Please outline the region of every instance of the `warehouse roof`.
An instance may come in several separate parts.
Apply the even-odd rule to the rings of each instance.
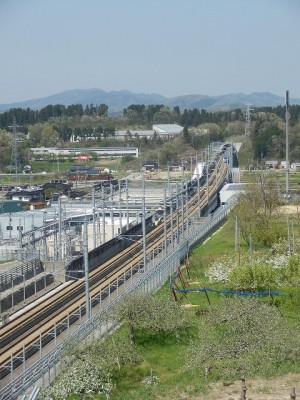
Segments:
[[[164,133],[173,135],[175,134],[179,134],[183,131],[183,127],[179,125],[175,124],[155,124],[157,125],[153,125],[153,130],[158,132],[159,133]]]

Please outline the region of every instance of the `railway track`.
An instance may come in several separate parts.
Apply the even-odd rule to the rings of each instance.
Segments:
[[[85,289],[83,280],[77,280],[54,294],[48,299],[46,304],[40,303],[26,310],[0,329],[0,380],[8,374],[7,364],[16,368],[22,363],[20,355],[24,354],[24,348],[28,349],[25,355],[29,357],[37,351],[34,345],[41,337],[45,336],[44,343],[50,342],[48,333],[55,325],[59,331],[63,331],[62,324],[66,316],[74,314],[79,308],[84,315],[85,311]],[[191,219],[194,214],[199,212],[199,202],[200,209],[204,209],[208,202],[222,184],[227,173],[227,166],[220,157],[216,162],[214,170],[209,176],[209,182],[204,184],[191,195],[188,194],[188,188],[186,188],[186,204],[182,204],[180,209],[178,200],[172,222],[170,212],[166,219],[166,238],[177,237],[179,226],[183,234],[189,222],[187,218]],[[138,266],[143,260],[142,239],[132,244],[99,267],[93,270],[89,275],[90,297],[92,298],[105,289],[111,283],[117,281],[118,285],[134,272],[138,272]],[[164,224],[160,224],[146,235],[147,254],[156,249],[162,249],[164,245]],[[136,267],[132,269],[133,262]],[[77,319],[73,317],[73,323]],[[187,206],[189,215],[187,216]]]

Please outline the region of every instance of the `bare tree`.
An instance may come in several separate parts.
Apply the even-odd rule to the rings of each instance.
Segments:
[[[282,234],[282,229],[279,228],[278,221],[280,200],[278,190],[278,183],[275,175],[265,171],[263,171],[259,174],[255,175],[250,183],[248,183],[244,192],[239,198],[239,202],[236,208],[236,214],[238,218],[240,230],[243,238],[249,245],[250,235],[251,235],[253,242],[262,243],[269,245],[277,241]]]

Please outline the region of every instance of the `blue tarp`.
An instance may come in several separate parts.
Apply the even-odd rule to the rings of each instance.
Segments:
[[[274,291],[252,292],[241,291],[225,289],[224,290],[220,290],[208,288],[196,288],[180,289],[177,287],[173,287],[173,281],[179,276],[177,273],[175,277],[170,279],[170,288],[174,291],[181,293],[198,292],[211,292],[221,294],[225,294],[241,296],[248,297],[256,297],[272,295],[275,296],[280,296],[284,294],[282,294]]]
[[[229,294],[233,295],[249,297],[250,296],[255,297],[271,295],[277,296],[282,295],[281,293],[273,291],[253,292],[238,291],[232,290],[225,290],[227,289],[221,290],[206,288],[197,288],[181,289],[172,287],[172,290],[182,293],[197,292],[212,292],[220,294]]]

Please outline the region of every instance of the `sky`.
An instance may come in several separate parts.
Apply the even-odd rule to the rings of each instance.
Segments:
[[[125,89],[137,93],[158,93],[168,97],[192,94],[215,96],[231,93],[269,92],[283,96],[288,89],[291,98],[300,98],[300,0],[0,0],[0,104],[10,103],[43,97],[69,90],[97,88],[108,91]]]

